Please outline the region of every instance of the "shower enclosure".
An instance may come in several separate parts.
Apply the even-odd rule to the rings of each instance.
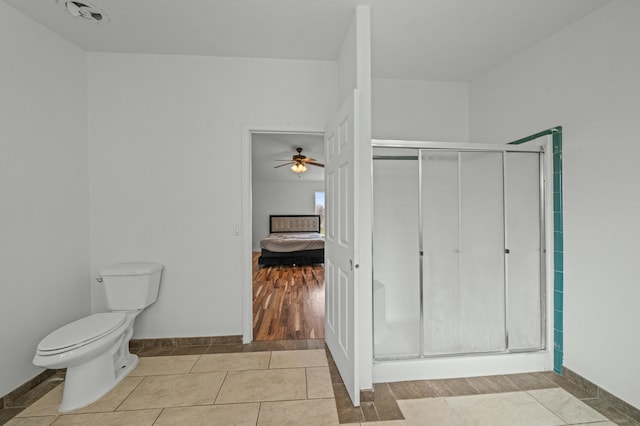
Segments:
[[[374,358],[379,363],[475,356],[521,354],[545,351],[547,339],[547,314],[545,218],[545,159],[542,145],[528,146],[385,142],[373,143],[373,178]]]

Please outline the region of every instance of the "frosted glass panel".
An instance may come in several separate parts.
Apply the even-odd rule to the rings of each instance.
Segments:
[[[505,349],[505,304],[502,157],[501,153],[463,152],[459,153],[428,151],[422,151],[422,200],[424,315],[424,327],[425,355],[500,351]]]
[[[542,315],[541,303],[540,196],[540,159],[538,153],[506,153],[506,181],[507,227],[508,232],[507,247],[511,253],[507,256],[508,268],[508,282],[507,305],[509,344],[511,350],[538,349],[544,345],[541,324]]]
[[[417,357],[420,353],[420,292],[419,259],[418,152],[414,149],[405,149],[395,150],[386,148],[381,150],[374,150],[373,175],[374,199],[374,226],[373,249],[374,279],[374,354],[376,358]]]
[[[424,330],[425,354],[456,353],[463,351],[463,343],[461,335],[462,321],[460,314],[462,307],[462,289],[460,281],[459,224],[458,171],[458,153],[422,151],[422,207],[424,312],[425,317]]]
[[[460,311],[465,352],[483,352],[504,350],[506,346],[505,332],[504,222],[502,153],[492,152],[462,152],[460,164],[460,204],[461,264],[462,310]]]

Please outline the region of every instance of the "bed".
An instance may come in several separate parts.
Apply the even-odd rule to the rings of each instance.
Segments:
[[[284,265],[302,265],[324,263],[324,236],[320,234],[320,215],[269,215],[270,228],[269,235],[261,240],[261,255],[258,260],[258,264],[263,266]]]

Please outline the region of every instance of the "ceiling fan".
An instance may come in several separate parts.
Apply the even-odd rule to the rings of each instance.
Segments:
[[[286,161],[286,163],[273,167],[277,168],[289,165],[291,164],[291,170],[296,173],[304,173],[307,169],[306,165],[308,164],[320,167],[324,167],[324,164],[318,163],[316,159],[308,157],[302,154],[303,148],[300,147],[296,148],[297,154],[293,155],[291,160],[275,160],[278,161]]]

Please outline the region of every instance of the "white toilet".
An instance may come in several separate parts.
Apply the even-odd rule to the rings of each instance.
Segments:
[[[103,396],[125,377],[138,364],[138,357],[129,352],[128,345],[133,333],[133,325],[136,317],[142,310],[156,301],[163,265],[152,263],[124,263],[108,266],[99,271],[97,280],[102,284],[106,298],[106,306],[111,312],[94,314],[80,319],[55,330],[39,343],[33,362],[36,366],[52,369],[67,368],[62,402],[59,411],[69,411],[89,405]]]

